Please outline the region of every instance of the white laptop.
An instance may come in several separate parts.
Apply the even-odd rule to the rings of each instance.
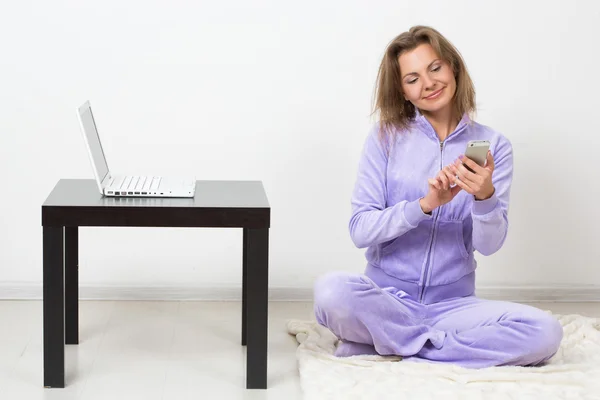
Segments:
[[[109,170],[99,136],[96,123],[92,113],[90,102],[86,102],[78,108],[77,112],[84,139],[88,149],[93,169],[100,193],[106,196],[131,197],[194,197],[196,184],[195,177],[137,176],[114,174]]]

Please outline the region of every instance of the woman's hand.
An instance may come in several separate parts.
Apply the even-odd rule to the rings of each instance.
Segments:
[[[495,190],[492,181],[492,174],[494,170],[494,161],[490,151],[488,151],[486,163],[483,168],[469,158],[462,156],[449,166],[452,173],[458,178],[453,181],[460,187],[468,193],[475,196],[476,200],[484,200],[489,198],[494,194]],[[473,172],[468,170],[465,165],[469,167]]]
[[[449,167],[447,167],[440,171],[436,177],[437,178],[428,179],[429,191],[426,196],[420,199],[420,204],[423,212],[428,214],[436,208],[449,202],[462,190],[459,185],[452,187],[454,179],[452,175],[449,171]]]

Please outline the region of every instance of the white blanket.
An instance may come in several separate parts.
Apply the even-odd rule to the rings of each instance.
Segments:
[[[557,399],[600,399],[600,318],[591,318],[578,315],[556,315],[564,329],[564,337],[558,352],[546,365],[539,367],[495,367],[476,370],[441,364],[402,362],[400,357],[362,356],[339,358],[333,356],[338,340],[331,332],[314,321],[290,320],[287,326],[288,332],[296,337],[299,344],[297,355],[302,389],[306,400],[329,399],[375,399],[379,400],[398,399],[442,399],[446,400],[515,399],[523,400],[530,399],[540,400]]]

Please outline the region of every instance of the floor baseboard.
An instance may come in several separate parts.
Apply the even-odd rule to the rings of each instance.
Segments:
[[[102,286],[80,285],[79,296],[81,300],[139,300],[162,301],[241,301],[241,287],[225,286],[204,287],[148,286]],[[554,286],[541,287],[493,286],[480,286],[477,291],[477,296],[485,299],[524,302],[600,302],[600,286]],[[1,283],[0,288],[0,300],[42,300],[42,284],[15,284]],[[270,287],[269,297],[270,301],[312,301],[313,297],[312,288],[282,287]]]
[[[233,286],[198,286],[194,287],[184,286],[141,286],[79,285],[79,299],[84,300],[138,300],[161,301],[241,301],[242,288]],[[42,284],[12,284],[0,283],[0,300],[41,300],[43,291]],[[269,301],[312,301],[312,288],[293,288],[271,287],[269,291]]]

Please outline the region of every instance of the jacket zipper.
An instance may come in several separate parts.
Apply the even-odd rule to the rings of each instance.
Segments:
[[[437,222],[438,217],[440,213],[441,206],[436,209],[433,224],[433,228],[429,245],[429,249],[427,255],[427,257],[423,279],[423,284],[421,288],[421,292],[419,300],[422,303],[424,296],[427,282],[428,272],[430,261],[432,248],[435,238]],[[443,149],[444,141],[440,141],[440,170],[444,169],[443,168]]]

